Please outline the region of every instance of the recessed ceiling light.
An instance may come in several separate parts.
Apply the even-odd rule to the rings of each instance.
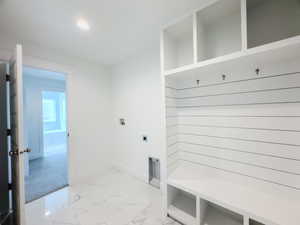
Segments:
[[[77,26],[82,30],[86,31],[90,30],[90,26],[88,22],[84,19],[83,18],[79,18],[77,21]]]

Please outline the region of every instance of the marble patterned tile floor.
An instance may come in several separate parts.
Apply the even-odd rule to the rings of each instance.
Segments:
[[[26,225],[180,225],[176,222],[163,216],[162,211],[162,199],[160,190],[154,188],[138,180],[127,174],[117,170],[113,169],[101,176],[85,184],[68,187],[27,204],[26,207]]]

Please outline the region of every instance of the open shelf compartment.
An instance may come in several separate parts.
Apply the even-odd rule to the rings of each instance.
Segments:
[[[222,225],[226,224],[235,225],[242,225],[244,224],[244,220],[243,215],[241,215],[213,203],[205,200],[204,199],[200,199],[200,225]]]
[[[214,58],[236,52],[241,51],[242,47],[242,34],[241,30],[242,25],[241,12],[241,0],[227,0],[225,1],[219,1],[201,10],[196,13],[197,21],[197,54],[198,62]]]
[[[273,42],[289,38],[300,35],[300,0],[278,0],[274,1],[266,0],[247,0],[247,30],[248,48],[256,47]]]
[[[173,218],[186,225],[196,225],[196,220],[197,222],[196,215],[197,211],[196,208],[197,202],[197,198],[196,196],[184,191],[170,185],[169,184],[167,189],[168,195],[168,212],[169,216]]]
[[[163,31],[164,55],[164,69],[167,70],[175,69],[183,66],[193,64],[194,60],[193,33],[193,16],[189,16],[184,18],[177,23],[168,27]]]
[[[252,219],[249,220],[249,225],[265,225],[265,224],[258,222]]]

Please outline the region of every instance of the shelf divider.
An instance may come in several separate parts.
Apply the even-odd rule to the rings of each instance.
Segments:
[[[198,61],[198,25],[197,14],[195,11],[193,14],[193,51],[194,59],[193,63],[196,64]]]
[[[241,27],[242,37],[241,35],[242,41],[242,51],[246,50],[248,48],[247,31],[247,0],[241,0]]]

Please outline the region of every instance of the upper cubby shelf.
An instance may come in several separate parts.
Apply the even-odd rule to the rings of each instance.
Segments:
[[[176,68],[191,64],[193,63],[194,54],[193,51],[193,16],[188,16],[179,22],[171,26],[164,30],[164,58],[165,64],[164,66],[167,70]]]
[[[241,4],[240,0],[227,0],[217,2],[212,5],[197,12],[196,11],[197,31],[197,43],[196,41],[197,61],[199,62],[210,59],[229,54],[235,52],[240,51],[242,46],[241,33]]]
[[[274,1],[266,0],[247,0],[247,30],[248,48],[256,47],[262,45],[300,35],[300,0],[278,0]]]
[[[231,66],[241,66],[245,63],[260,64],[278,61],[295,57],[300,57],[300,0],[278,0],[274,1],[266,0],[211,0],[211,3],[167,27],[162,31],[162,65],[165,76],[179,74],[208,72],[212,68],[216,71],[224,67],[228,68]]]

